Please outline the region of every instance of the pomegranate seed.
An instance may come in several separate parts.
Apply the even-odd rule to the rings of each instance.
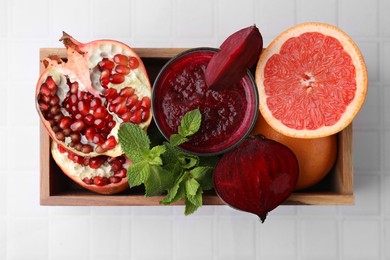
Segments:
[[[88,166],[90,162],[90,157],[84,157],[83,165],[86,166]]]
[[[111,129],[115,127],[116,123],[115,121],[109,121],[107,124],[107,126],[110,130],[111,132]]]
[[[110,83],[110,78],[104,78],[106,79],[101,79],[100,82],[101,86],[106,89],[108,88],[108,84]]]
[[[111,171],[115,172],[119,171],[122,167],[122,164],[117,160],[115,160],[115,161],[111,163]]]
[[[120,104],[118,103],[122,103],[126,101],[125,97],[119,96],[118,96],[112,100],[110,104],[115,105]]]
[[[107,115],[107,111],[105,107],[104,106],[100,106],[94,110],[94,117],[97,119],[104,119]]]
[[[138,98],[137,95],[134,94],[132,95],[126,99],[126,107],[130,109],[138,102]]]
[[[76,143],[79,143],[81,141],[81,137],[80,133],[72,133],[70,136],[71,140]]]
[[[117,142],[114,136],[110,136],[105,142],[103,146],[107,149],[105,150],[109,150],[115,148],[117,144]]]
[[[115,68],[115,71],[120,74],[126,75],[129,74],[130,70],[130,68],[126,66],[121,65],[117,65]]]
[[[76,105],[74,105],[70,107],[70,113],[73,113],[71,114],[76,115],[78,113],[78,109]]]
[[[56,132],[55,135],[56,139],[60,141],[64,141],[65,140],[65,136],[63,132],[59,131],[60,132]]]
[[[73,161],[73,159],[75,155],[73,152],[69,151],[68,152],[68,158]]]
[[[51,76],[48,76],[46,79],[45,83],[46,83],[49,89],[54,90],[56,90],[53,92],[56,92],[57,86],[55,82]]]
[[[46,83],[43,83],[41,86],[40,90],[40,94],[47,96],[52,96],[52,92],[48,87]]]
[[[96,157],[92,158],[91,158],[89,163],[89,167],[94,168],[92,169],[96,169],[100,167],[102,162],[101,162],[100,158]]]
[[[125,178],[126,176],[127,170],[123,168],[121,169],[113,175],[118,177],[122,178]]]
[[[130,119],[132,115],[132,112],[128,111],[126,112],[121,115],[121,119],[125,122],[130,122]]]
[[[55,133],[61,130],[59,127],[60,126],[55,125],[51,127],[53,128],[52,129],[54,133]]]
[[[107,151],[107,149],[102,145],[97,145],[95,149],[96,152],[99,153],[103,153]]]
[[[135,57],[130,57],[129,59],[129,63],[128,63],[130,68],[134,70],[134,69],[138,68],[139,64],[139,62],[137,58]]]
[[[92,185],[94,182],[92,178],[85,177],[82,181],[88,185]]]
[[[141,101],[138,100],[132,107],[130,110],[132,112],[139,111],[141,108]]]
[[[73,160],[74,162],[79,164],[83,164],[84,158],[81,156],[75,155],[73,158]]]
[[[52,106],[54,106],[58,104],[59,102],[59,97],[58,96],[54,96],[49,100],[49,104]]]
[[[117,54],[113,57],[113,61],[118,64],[121,65],[127,66],[129,62],[129,57],[126,56],[121,54]]]
[[[119,93],[120,96],[129,97],[133,95],[135,91],[132,87],[124,87],[126,88],[122,88]]]
[[[61,113],[61,107],[58,105],[56,105],[52,107],[51,106],[50,111],[51,115],[55,116],[56,115],[60,113]]]
[[[127,103],[123,102],[115,106],[114,111],[116,114],[121,115],[128,111],[128,107],[127,109],[126,104]]]
[[[142,111],[141,116],[141,121],[144,122],[148,120],[150,115],[150,111],[148,110],[144,111]]]
[[[58,114],[53,117],[53,120],[57,123],[58,123],[62,120],[63,116],[63,114],[61,113]]]
[[[104,186],[109,184],[109,179],[106,177],[95,176],[93,179],[95,185],[98,186]]]
[[[39,96],[38,95],[38,100],[42,101],[46,103],[50,104],[51,98],[53,97],[44,95],[41,94],[38,94]]]
[[[141,100],[141,107],[147,109],[149,109],[151,106],[151,101],[149,97],[143,97]]]
[[[119,95],[118,94],[117,90],[113,88],[108,88],[110,89],[106,89],[102,91],[103,96],[105,96],[107,100],[111,100],[115,98],[115,97]]]
[[[83,100],[86,101],[87,106],[94,97],[91,93],[87,92],[84,92]]]
[[[78,82],[73,82],[72,84],[71,82],[70,91],[72,94],[77,94],[78,90],[79,87]]]
[[[100,119],[101,118],[97,118],[93,121],[95,122],[93,123],[95,127],[99,129],[103,128],[105,124],[104,120]]]
[[[81,151],[83,145],[80,143],[76,143],[74,147],[74,149],[78,150],[76,151]]]
[[[90,105],[89,103],[91,109],[95,109],[100,106],[102,105],[102,103],[101,99],[97,98],[93,98],[90,103]]]
[[[99,69],[102,71],[103,69],[112,70],[115,66],[114,62],[110,60],[107,58],[103,58],[98,64]]]
[[[123,164],[127,161],[126,160],[124,156],[119,156],[115,158],[122,164]]]
[[[50,106],[46,103],[42,101],[39,101],[38,104],[41,111],[44,112],[49,110]]]
[[[60,153],[64,153],[67,152],[66,148],[59,144],[58,143],[57,147]]]
[[[81,152],[85,153],[86,154],[91,153],[93,150],[92,146],[87,144],[84,144],[82,147]]]
[[[83,116],[79,113],[75,115],[74,118],[75,119],[77,120],[82,118]]]
[[[137,112],[136,110],[130,119],[130,122],[136,124],[140,124],[142,120],[141,116],[143,115],[140,113],[143,113],[139,110],[137,110]]]
[[[72,132],[70,128],[67,128],[63,130],[63,132],[65,136],[66,137],[70,136],[70,135]]]
[[[85,115],[89,114],[89,109],[90,109],[88,104],[89,102],[87,104],[87,101],[79,101],[78,104],[78,109],[81,114],[85,116]]]
[[[98,133],[94,134],[94,135],[92,139],[92,142],[96,144],[102,144],[106,141],[105,140],[102,136],[101,134]]]
[[[107,87],[107,86],[110,81],[111,70],[105,69],[101,72],[100,78],[100,82],[102,86]]]
[[[120,84],[124,82],[125,80],[125,76],[122,74],[112,74],[110,77],[110,82],[114,84]]]
[[[87,114],[84,118],[83,120],[85,124],[90,126],[94,124],[93,123],[95,119],[93,115],[91,114]]]
[[[69,104],[71,105],[75,105],[77,103],[78,99],[76,94],[71,94],[69,97]]]
[[[66,116],[65,117],[64,116],[60,122],[59,126],[62,130],[63,129],[69,128],[72,123],[72,119],[70,117]]]
[[[109,177],[109,182],[112,183],[117,183],[121,181],[121,178],[116,176],[113,176]]]
[[[96,132],[96,131],[94,127],[88,127],[85,131],[85,136],[88,141],[92,141],[94,136]]]
[[[78,120],[77,120],[70,125],[70,129],[74,132],[78,132],[82,131],[85,125],[85,123],[80,119]]]

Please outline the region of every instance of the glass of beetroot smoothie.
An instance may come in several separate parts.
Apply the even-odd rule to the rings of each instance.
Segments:
[[[166,63],[155,80],[152,91],[152,109],[156,125],[166,139],[177,132],[178,127],[185,113],[199,107],[202,115],[201,129],[191,137],[189,141],[179,146],[184,150],[191,153],[204,156],[218,155],[231,149],[240,143],[252,130],[258,114],[258,96],[256,84],[249,70],[239,83],[226,86],[219,90],[212,90],[205,84],[205,70],[211,58],[219,49],[209,48],[194,48],[179,54]]]

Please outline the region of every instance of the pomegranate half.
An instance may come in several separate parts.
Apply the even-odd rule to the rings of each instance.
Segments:
[[[98,40],[87,43],[80,43],[65,33],[61,39],[67,48],[67,62],[58,59],[48,58],[43,61],[46,68],[40,76],[36,86],[36,105],[39,114],[52,139],[73,153],[82,156],[92,157],[102,155],[114,157],[119,156],[123,153],[117,138],[117,132],[122,122],[132,122],[146,129],[152,120],[151,105],[151,87],[146,70],[139,56],[128,46],[121,42],[110,40]]]
[[[81,186],[96,193],[107,195],[119,193],[129,188],[129,186],[126,175],[128,166],[132,164],[125,155],[123,155],[116,157],[109,157],[104,155],[93,157],[82,157],[64,148],[63,146],[52,141],[51,148],[51,152],[54,160],[61,169],[68,177]]]

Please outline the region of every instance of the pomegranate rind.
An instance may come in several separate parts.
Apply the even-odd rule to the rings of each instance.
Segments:
[[[129,185],[128,182],[127,177],[121,179],[121,181],[117,183],[111,183],[103,186],[91,185],[84,183],[82,179],[77,175],[77,169],[75,169],[75,164],[67,157],[66,153],[59,152],[58,148],[58,144],[54,141],[52,141],[51,146],[51,153],[54,160],[60,168],[64,174],[70,178],[73,181],[84,188],[96,193],[104,195],[111,195],[119,193],[129,189]],[[127,168],[131,163],[126,157],[127,161],[123,166]]]
[[[279,132],[287,136],[299,138],[314,138],[328,136],[339,132],[349,125],[359,112],[365,100],[367,93],[367,87],[368,79],[366,66],[360,50],[354,41],[344,32],[335,26],[323,23],[308,22],[297,25],[285,31],[272,41],[266,49],[261,53],[256,69],[255,78],[259,93],[260,104],[259,106],[261,114],[270,126]],[[273,55],[279,53],[283,44],[288,40],[294,37],[297,37],[306,32],[317,32],[326,36],[330,36],[338,40],[343,47],[345,52],[350,56],[355,68],[356,76],[355,78],[356,84],[355,98],[347,105],[346,109],[341,115],[337,122],[331,125],[327,125],[321,126],[316,129],[297,129],[288,126],[274,116],[267,104],[267,100],[270,96],[266,92],[264,71],[268,61]],[[286,91],[283,88],[280,92]],[[279,93],[272,93],[273,96]]]

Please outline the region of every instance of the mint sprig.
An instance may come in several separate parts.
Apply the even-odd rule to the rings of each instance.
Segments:
[[[118,131],[119,142],[123,150],[133,163],[128,169],[127,174],[128,180],[130,187],[138,186],[143,184],[145,187],[145,196],[167,195],[159,202],[164,205],[168,205],[184,199],[185,207],[185,215],[193,214],[202,205],[202,197],[203,191],[212,189],[212,175],[213,165],[216,160],[207,160],[209,163],[203,163],[204,160],[198,156],[186,153],[178,148],[179,145],[187,142],[192,135],[199,131],[201,123],[201,114],[198,108],[185,114],[178,129],[178,133],[171,135],[169,142],[164,142],[163,144],[152,147],[149,137],[143,129],[137,125],[129,123],[122,124]]]

